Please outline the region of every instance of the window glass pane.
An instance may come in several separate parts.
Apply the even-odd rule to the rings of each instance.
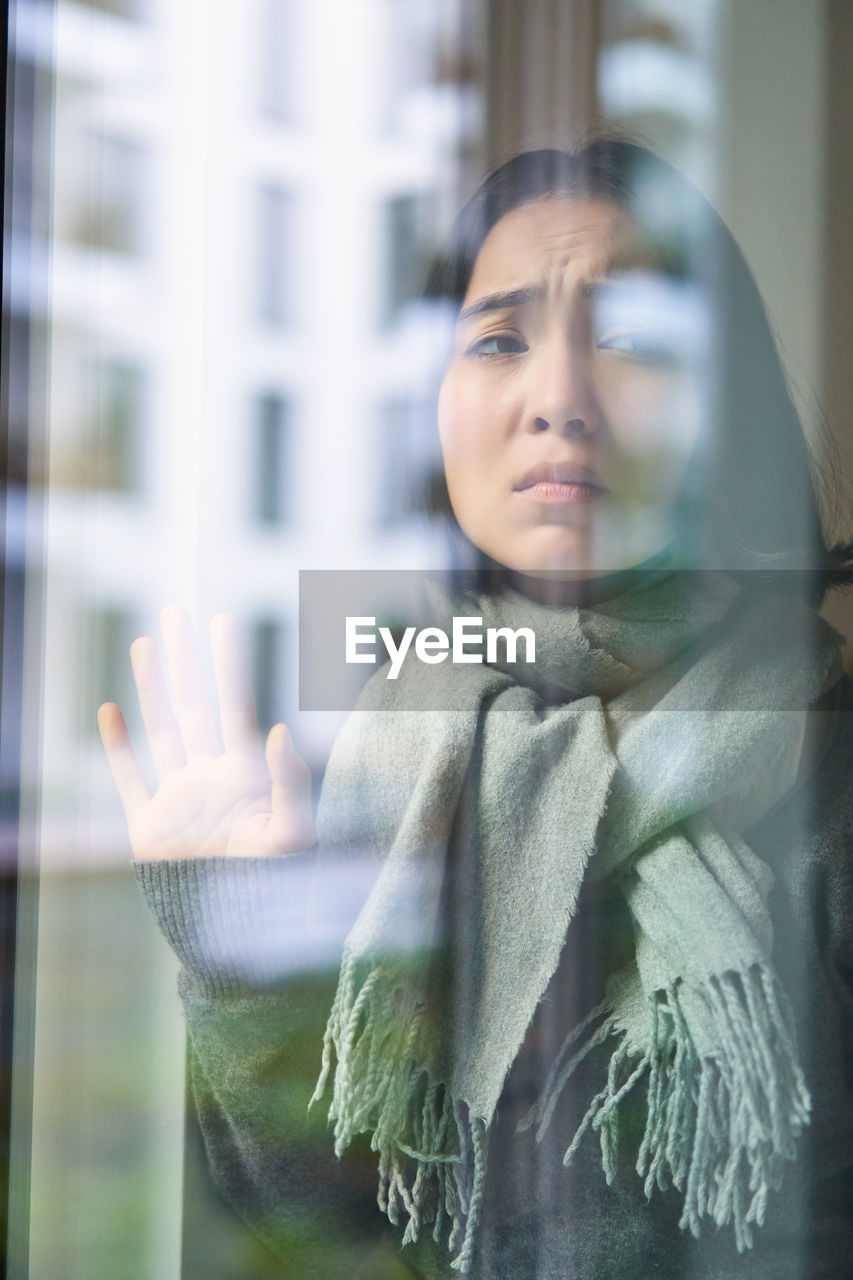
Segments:
[[[4,537],[0,735],[0,1017],[13,1049],[0,1066],[0,1144],[9,1139],[9,1274],[22,1280],[536,1278],[665,1275],[673,1280],[846,1280],[853,1243],[850,1189],[853,768],[850,634],[853,445],[848,154],[853,25],[843,4],[654,0],[249,0],[18,0],[10,9],[0,422],[0,516]]]
[[[139,621],[131,612],[120,607],[105,605],[83,613],[80,617],[78,635],[79,651],[88,669],[88,680],[78,689],[77,709],[79,732],[93,739],[97,738],[97,724],[91,713],[93,696],[99,703],[119,699],[130,709],[133,686],[126,659],[130,644],[137,633]]]
[[[289,405],[280,395],[264,394],[254,402],[256,445],[254,460],[253,514],[256,520],[263,524],[277,525],[287,518],[287,494],[290,480],[288,464],[289,422]]]
[[[427,210],[423,196],[409,194],[392,197],[385,205],[383,212],[383,242],[386,254],[384,269],[385,279],[385,324],[395,323],[404,315],[406,307],[417,300],[422,286],[426,254],[424,239]]]
[[[102,391],[103,421],[102,425],[103,451],[106,464],[106,482],[110,487],[126,490],[134,489],[143,481],[140,450],[142,429],[144,420],[144,374],[140,369],[120,363],[109,363],[102,369]]]
[[[297,43],[296,0],[257,0],[258,20],[255,33],[257,65],[256,92],[256,106],[263,116],[271,122],[284,122],[292,119],[297,109],[294,75],[300,52]]]
[[[86,184],[78,189],[76,205],[71,212],[70,237],[80,245],[128,255],[138,255],[144,251],[146,240],[145,212],[149,201],[147,158],[144,146],[133,139],[115,137],[93,136],[90,142],[90,169]]]
[[[251,642],[253,686],[255,690],[260,725],[264,731],[268,731],[272,724],[281,719],[283,714],[281,673],[283,657],[283,629],[278,619],[262,618],[252,623]]]
[[[272,186],[259,188],[255,194],[256,233],[255,264],[255,301],[257,318],[266,324],[280,325],[291,322],[293,316],[293,272],[296,260],[293,253],[293,203],[291,193]]]
[[[69,488],[100,489],[140,495],[145,489],[144,460],[145,427],[147,420],[147,378],[144,370],[123,360],[111,359],[92,365],[81,362],[81,335],[65,332],[57,335],[54,356],[54,370],[66,379],[67,398],[56,418],[53,474],[55,482]]]

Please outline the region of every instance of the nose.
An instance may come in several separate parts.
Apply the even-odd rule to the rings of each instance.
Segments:
[[[534,359],[528,363],[529,384],[526,399],[525,428],[532,434],[550,430],[561,436],[585,436],[597,432],[599,425],[599,413],[592,383],[589,355],[576,340],[561,332],[540,345]]]

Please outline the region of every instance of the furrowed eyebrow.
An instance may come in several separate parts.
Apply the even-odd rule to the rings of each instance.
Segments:
[[[477,315],[491,311],[500,310],[526,305],[532,302],[540,300],[544,297],[545,291],[542,286],[532,285],[504,292],[492,294],[479,299],[465,308],[459,313],[458,322],[462,322]]]
[[[625,287],[624,280],[620,280],[620,275],[627,276],[628,273],[615,272],[587,282],[582,287],[582,296],[587,300],[609,294],[619,294],[623,292]]]

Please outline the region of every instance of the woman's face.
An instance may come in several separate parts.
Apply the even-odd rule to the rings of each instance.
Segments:
[[[569,578],[593,576],[639,564],[667,546],[673,535],[672,507],[700,432],[698,381],[695,371],[702,341],[700,309],[689,284],[663,275],[628,214],[602,199],[544,198],[514,210],[495,224],[480,250],[457,323],[455,348],[439,397],[439,427],[449,496],[459,524],[474,544],[499,563],[522,572]]]

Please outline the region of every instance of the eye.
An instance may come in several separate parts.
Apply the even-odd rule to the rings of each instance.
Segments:
[[[625,331],[600,338],[597,343],[598,349],[630,357],[636,361],[657,365],[668,365],[675,362],[675,353],[658,333],[638,331]]]
[[[486,336],[475,341],[468,347],[467,354],[476,357],[487,357],[525,353],[528,349],[526,343],[518,336],[507,333],[499,333]]]

